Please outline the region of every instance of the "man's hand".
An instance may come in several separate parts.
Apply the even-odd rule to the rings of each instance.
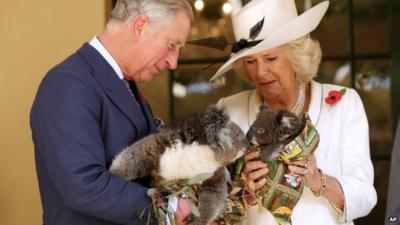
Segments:
[[[191,210],[189,204],[194,204],[189,202],[191,200],[183,198],[179,198],[178,202],[178,206],[176,212],[177,225],[186,225],[186,222],[184,221],[187,216],[191,214]]]
[[[187,224],[185,220],[187,216],[191,214],[190,204],[194,204],[195,203],[190,203],[191,200],[183,198],[180,198],[178,201],[178,207],[176,212],[177,224],[178,225],[185,225]],[[217,223],[215,222],[211,222],[210,225],[217,225]]]

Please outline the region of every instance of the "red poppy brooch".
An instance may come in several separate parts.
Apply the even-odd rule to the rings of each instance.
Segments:
[[[328,94],[329,95],[325,98],[325,102],[330,105],[333,105],[340,101],[343,95],[345,95],[346,91],[346,88],[344,88],[339,91],[335,90],[331,90]]]

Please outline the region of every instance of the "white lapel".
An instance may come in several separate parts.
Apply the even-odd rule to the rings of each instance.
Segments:
[[[257,92],[255,88],[254,90],[250,92],[248,108],[248,118],[249,124],[252,124],[254,122],[259,111],[259,107],[260,107],[262,103],[262,99],[260,95]]]
[[[308,113],[310,117],[313,124],[316,125],[318,122],[321,110],[323,98],[322,93],[323,95],[322,86],[321,84],[314,81],[311,81],[311,96],[310,103],[308,109]]]

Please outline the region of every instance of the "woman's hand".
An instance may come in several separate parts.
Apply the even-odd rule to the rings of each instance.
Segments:
[[[245,163],[243,173],[244,171],[245,178],[244,182],[245,186],[245,191],[244,196],[245,200],[248,204],[253,205],[257,201],[255,192],[265,185],[267,181],[266,178],[262,178],[268,173],[268,168],[266,164],[258,159],[259,155],[259,151],[252,151],[244,156]]]
[[[305,185],[311,188],[312,190],[319,191],[321,187],[321,174],[319,173],[317,163],[314,154],[310,154],[306,160],[305,160],[294,162],[290,165],[289,166],[289,170],[293,173],[304,176],[305,180]]]
[[[305,185],[309,187],[316,192],[320,192],[322,187],[321,174],[318,169],[317,163],[314,154],[311,154],[307,160],[299,161],[289,166],[289,170],[294,173],[299,175],[303,175],[305,179]],[[343,211],[344,207],[344,195],[341,187],[338,181],[334,177],[326,175],[326,188],[324,192],[323,196],[336,206],[339,209]]]

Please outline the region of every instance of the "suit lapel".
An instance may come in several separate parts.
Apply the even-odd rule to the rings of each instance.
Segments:
[[[248,112],[248,119],[250,122],[249,127],[250,129],[250,126],[256,119],[258,112],[259,114],[259,109],[263,102],[262,98],[261,97],[258,93],[256,89],[253,90],[249,92],[248,103],[249,107]]]
[[[134,82],[129,82],[130,84],[130,86],[135,96],[138,96],[135,98],[139,100],[138,101],[142,109],[148,123],[149,128],[149,132],[152,133],[156,132],[156,126],[154,120],[154,116],[153,114],[150,106],[143,96],[141,94],[137,86]]]
[[[92,74],[95,79],[98,83],[103,89],[106,94],[109,98],[115,105],[129,120],[136,128],[141,137],[148,134],[148,124],[145,119],[142,112],[140,105],[141,103],[137,102],[131,95],[123,82],[104,58],[93,47],[86,43],[82,48],[78,50],[78,54],[82,56],[91,66],[93,70]]]
[[[316,125],[318,122],[322,107],[323,99],[323,85],[314,81],[311,81],[311,97],[308,109],[308,113],[313,124]]]

